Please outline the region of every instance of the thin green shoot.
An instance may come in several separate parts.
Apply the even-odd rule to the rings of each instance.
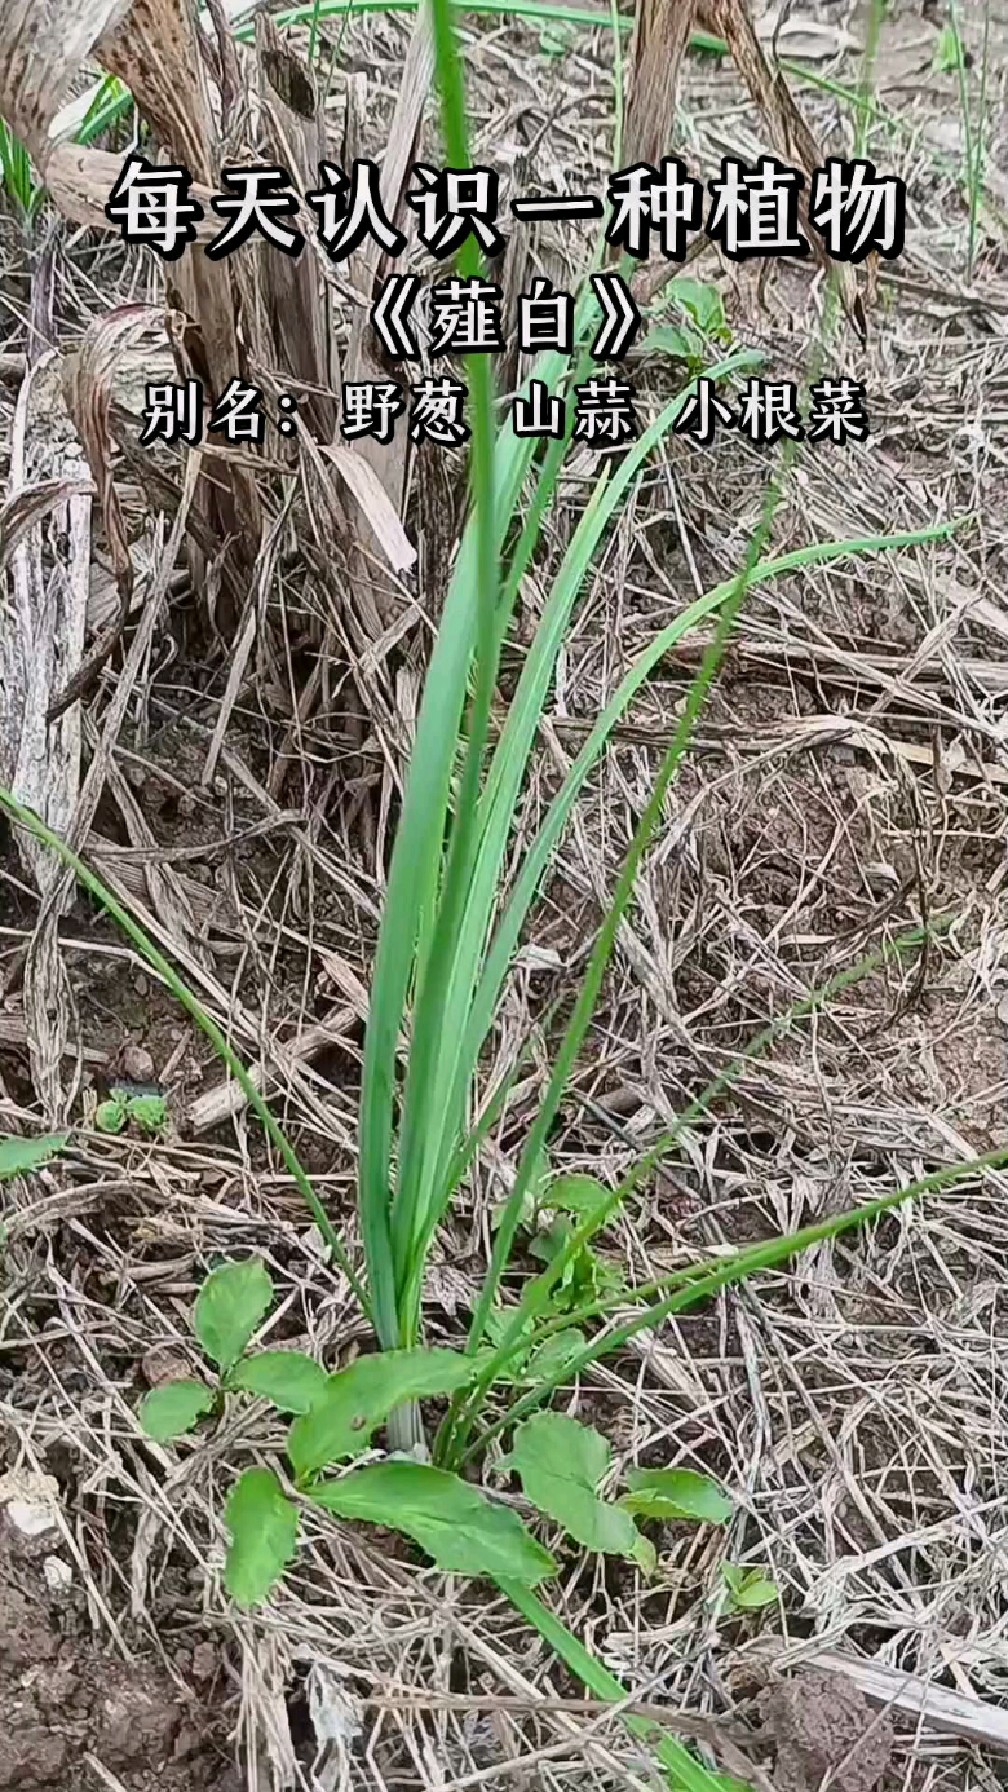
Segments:
[[[548,1266],[525,1287],[501,1338],[465,1397],[455,1401],[433,1447],[435,1459],[457,1466],[447,1449],[457,1416],[477,1414],[489,1388],[498,1380],[520,1349],[537,1347],[556,1331],[606,1314],[625,1301],[625,1295],[581,1305],[574,1313],[554,1314],[553,1293],[567,1266],[615,1212],[622,1207],[677,1145],[682,1136],[740,1076],[745,1069],[802,1020],[825,1008],[836,997],[886,965],[948,931],[959,916],[951,914],[931,922],[927,928],[915,928],[868,953],[795,1002],[754,1036],[714,1077],[630,1169],[608,1198],[587,1214]],[[645,1299],[669,1286],[666,1277],[635,1289],[635,1298]],[[704,1272],[699,1266],[673,1273],[684,1281]]]
[[[31,225],[45,197],[45,188],[37,180],[28,151],[4,120],[0,118],[0,177],[4,189],[20,213],[25,225]]]
[[[224,1062],[288,1169],[325,1242],[348,1281],[366,1316],[370,1316],[370,1303],[342,1243],[295,1152],[240,1058],[218,1026],[149,936],[106,885],[54,831],[4,787],[0,786],[0,807],[13,822],[51,850],[110,916],[207,1038],[219,1058]]]
[[[778,1268],[798,1254],[878,1219],[910,1200],[945,1191],[962,1182],[1008,1167],[1008,1145],[959,1164],[946,1166],[888,1194],[788,1234],[777,1235],[720,1259],[711,1259],[662,1278],[666,1286],[679,1282],[673,1293],[596,1338],[554,1370],[546,1370],[535,1386],[501,1416],[483,1429],[462,1460],[484,1450],[491,1441],[544,1403],[557,1386],[583,1373],[593,1363],[618,1352],[639,1333],[656,1329],[667,1317],[690,1308],[724,1288],[735,1285],[767,1269]]]

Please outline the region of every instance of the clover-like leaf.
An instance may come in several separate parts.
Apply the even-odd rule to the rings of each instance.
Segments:
[[[597,1489],[611,1462],[611,1447],[599,1432],[566,1415],[542,1411],[515,1428],[511,1452],[500,1465],[518,1473],[525,1494],[532,1504],[561,1525],[575,1541],[592,1550],[646,1560],[654,1551],[639,1551],[642,1540],[628,1512],[600,1498]]]
[[[327,1393],[329,1378],[325,1370],[309,1356],[298,1351],[274,1350],[259,1352],[239,1362],[228,1378],[227,1385],[230,1389],[245,1391],[268,1399],[282,1412],[300,1415],[308,1412]]]
[[[444,1571],[471,1575],[509,1578],[530,1587],[556,1571],[553,1557],[526,1529],[517,1515],[507,1507],[494,1505],[478,1489],[449,1472],[428,1465],[398,1460],[390,1460],[354,1469],[339,1479],[322,1482],[311,1491],[311,1499],[344,1519],[360,1519],[399,1531],[412,1539]]]
[[[66,1133],[45,1135],[37,1138],[7,1137],[0,1138],[0,1182],[16,1176],[26,1174],[40,1167],[66,1147],[68,1137]]]
[[[168,1382],[151,1390],[141,1402],[137,1412],[138,1421],[146,1434],[156,1441],[164,1442],[192,1431],[199,1419],[212,1409],[214,1402],[213,1390],[201,1382],[190,1379],[180,1379]]]
[[[273,1298],[273,1284],[265,1265],[259,1258],[251,1258],[216,1269],[205,1280],[194,1305],[193,1324],[195,1335],[206,1353],[223,1372],[230,1370],[242,1354],[249,1340],[268,1310]]]
[[[238,1604],[249,1608],[262,1601],[293,1558],[296,1549],[298,1529],[298,1509],[285,1494],[276,1475],[267,1469],[250,1469],[243,1473],[232,1490],[225,1507],[224,1519],[231,1536],[225,1564],[224,1581],[228,1591]]]
[[[777,1601],[778,1591],[775,1583],[758,1568],[746,1569],[725,1561],[722,1565],[722,1574],[728,1588],[732,1606],[739,1611],[758,1610]]]
[[[630,1492],[620,1498],[620,1505],[633,1515],[664,1520],[690,1520],[715,1524],[725,1523],[732,1516],[733,1504],[714,1480],[703,1474],[689,1469],[633,1468],[626,1473]]]
[[[370,1445],[372,1433],[395,1408],[411,1400],[452,1392],[474,1378],[479,1366],[475,1359],[448,1349],[434,1348],[386,1352],[361,1357],[347,1368],[329,1376],[326,1391],[307,1413],[295,1420],[288,1436],[287,1451],[298,1478],[311,1474],[328,1465],[358,1455]]]

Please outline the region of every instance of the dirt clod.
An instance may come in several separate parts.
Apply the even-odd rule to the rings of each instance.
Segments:
[[[832,1792],[872,1792],[888,1767],[893,1752],[894,1730],[889,1714],[872,1706],[862,1694],[839,1674],[806,1673],[767,1689],[760,1695],[759,1706],[766,1740],[772,1741],[777,1756],[772,1775],[776,1792],[814,1792],[827,1779]]]
[[[2,1525],[0,1539],[0,1792],[91,1792],[96,1782],[89,1757],[133,1792],[219,1792],[227,1766],[225,1735],[215,1736],[200,1706],[155,1666],[129,1666],[63,1632],[59,1602],[52,1600],[39,1564],[21,1550],[8,1524]]]

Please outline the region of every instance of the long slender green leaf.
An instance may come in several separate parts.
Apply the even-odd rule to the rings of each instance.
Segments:
[[[919,948],[932,936],[948,930],[959,916],[954,913],[933,920],[927,929],[915,928],[869,953],[791,1005],[751,1039],[745,1048],[726,1064],[672,1124],[632,1166],[617,1189],[611,1192],[575,1229],[570,1238],[542,1272],[527,1285],[509,1323],[504,1326],[465,1403],[455,1400],[436,1440],[436,1459],[455,1462],[449,1444],[461,1414],[477,1412],[488,1387],[505,1377],[517,1356],[524,1357],[529,1347],[529,1328],[551,1311],[553,1293],[568,1264],[614,1212],[674,1148],[682,1135],[740,1075],[743,1069],[792,1028],[797,1021],[823,1008],[827,1003],[895,957]],[[551,1319],[532,1336],[544,1347],[570,1321],[571,1315]],[[602,1315],[613,1307],[612,1299],[578,1307],[578,1320]],[[704,1273],[703,1266],[691,1266],[678,1279]],[[639,1291],[641,1299],[660,1289]],[[565,1352],[564,1367],[572,1359]]]
[[[913,1199],[950,1188],[961,1182],[1008,1165],[1008,1146],[964,1162],[943,1168],[888,1194],[788,1234],[775,1236],[720,1259],[709,1259],[685,1272],[672,1272],[666,1280],[688,1284],[587,1344],[576,1360],[558,1373],[549,1371],[535,1388],[518,1400],[508,1412],[481,1431],[475,1447],[481,1450],[496,1436],[540,1407],[559,1383],[605,1357],[615,1353],[640,1332],[655,1329],[670,1315],[687,1309],[725,1287],[735,1285],[764,1270],[779,1267],[804,1250],[866,1225]]]
[[[619,1680],[604,1667],[542,1602],[533,1590],[518,1582],[497,1576],[497,1583],[508,1599],[584,1686],[597,1698],[617,1704],[629,1701],[632,1696]],[[722,1792],[721,1781],[704,1768],[677,1739],[662,1732],[648,1719],[628,1713],[623,1720],[630,1733],[654,1748],[673,1778],[673,1784],[683,1792]],[[670,1714],[670,1722],[674,1724],[674,1714]]]
[[[438,1079],[428,1122],[424,1184],[420,1203],[424,1232],[416,1256],[422,1261],[435,1229],[456,1190],[445,1180],[485,1032],[474,1025],[474,993],[479,983],[488,930],[519,797],[561,645],[599,543],[647,459],[669,433],[696,383],[692,380],[662,411],[625,455],[616,473],[603,472],[581,517],[553,584],[494,755],[480,806],[480,846],[455,951],[455,974],[445,1015]],[[710,379],[723,379],[759,364],[759,355],[741,351],[707,370]],[[499,989],[484,989],[479,1011],[489,1026]]]
[[[11,792],[0,785],[0,808],[15,823],[53,851],[64,865],[73,871],[77,880],[111,916],[212,1045],[218,1057],[225,1063],[288,1169],[325,1242],[345,1275],[366,1316],[370,1313],[369,1299],[355,1272],[342,1243],[297,1156],[251,1076],[225,1036],[156,945],[97,875],[34,813],[16,799]]]

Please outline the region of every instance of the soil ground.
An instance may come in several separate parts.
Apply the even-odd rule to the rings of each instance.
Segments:
[[[996,6],[960,5],[969,124],[956,71],[942,65],[943,10],[924,0],[890,0],[882,25],[870,152],[909,183],[907,252],[880,276],[865,344],[841,324],[833,371],[866,380],[872,435],[864,448],[806,450],[774,523],[774,550],[971,516],[948,542],[816,568],[754,589],[647,866],[549,1150],[554,1168],[615,1178],[770,1017],[921,918],[956,917],[940,940],[856,984],[756,1062],[607,1234],[607,1251],[630,1278],[646,1279],[696,1251],[794,1226],[1003,1143],[1008,1061],[1006,462],[1008,458],[1006,18]],[[56,1478],[59,1536],[28,1543],[0,1513],[0,1787],[35,1792],[229,1792],[238,1787],[647,1786],[648,1762],[619,1725],[592,1712],[502,1598],[440,1578],[369,1532],[318,1522],[266,1613],[237,1615],[222,1591],[222,1506],[237,1470],[280,1454],[283,1431],[259,1406],[234,1413],[213,1436],[167,1450],[142,1439],[133,1412],[147,1387],[198,1367],[186,1320],[199,1280],[219,1257],[261,1252],[281,1293],[270,1335],[339,1365],[367,1335],[343,1279],[326,1264],[291,1184],[225,1083],[213,1053],[91,902],[79,896],[60,925],[62,1059],[41,1084],[22,996],[38,892],[0,822],[0,1131],[49,1123],[61,1107],[79,1129],[60,1164],[6,1186],[0,1293],[0,1469]],[[681,1463],[717,1474],[738,1499],[726,1529],[663,1527],[653,1580],[564,1553],[554,1606],[645,1703],[737,1725],[746,1759],[780,1791],[991,1788],[1003,1782],[1008,1604],[1004,1371],[1008,1179],[994,1174],[947,1191],[711,1302],[587,1378],[576,1409],[599,1420],[626,1463]],[[231,665],[203,593],[178,580],[113,745],[86,856],[135,903],[266,1085],[329,1210],[352,1242],[359,1059],[388,840],[457,512],[458,468],[431,460],[413,471],[405,523],[422,545],[418,578],[377,650],[363,651],[341,562],[306,561],[287,536],[212,777],[203,776]],[[532,1033],[529,1068],[435,1256],[425,1312],[430,1341],[458,1341],[485,1262],[491,1216],[547,1076],[546,1014],[566,1012],[696,664],[696,643],[660,663],[579,804],[509,982],[487,1056],[487,1085]],[[588,579],[567,643],[519,825],[527,838],[606,697],[656,629],[742,563],[775,458],[730,436],[702,449],[674,437],[654,459]],[[524,158],[539,185],[600,190],[613,153],[612,34],[508,19],[465,25],[476,151],[507,173]],[[866,21],[862,9],[826,0],[779,9],[776,49],[827,154],[848,148]],[[823,279],[810,267],[732,268],[709,248],[691,271],[718,284],[734,339],[763,349],[774,378],[801,378],[823,309]],[[769,150],[765,125],[730,63],[694,54],[684,66],[678,139],[685,159],[708,179],[725,155]],[[71,353],[91,318],[148,279],[115,248],[71,232],[55,240],[57,345]],[[381,150],[409,34],[404,21],[375,15],[321,36],[335,105],[350,75],[366,79],[368,130]],[[46,237],[0,217],[0,346],[17,355]],[[591,461],[576,455],[522,599],[511,677],[590,486]],[[168,1137],[101,1136],[86,1121],[120,1075],[156,1082],[170,1097]],[[780,1598],[758,1616],[731,1615],[720,1570],[725,1559],[771,1574]],[[584,264],[587,242],[549,227],[533,244],[533,264],[560,275]],[[679,376],[660,356],[631,367],[645,405],[664,401]],[[320,616],[330,658],[318,703],[298,721],[291,709],[319,657]],[[972,253],[966,150],[981,129],[985,156]],[[111,574],[96,515],[90,603],[107,602]],[[130,522],[152,542],[157,520],[124,474]],[[8,453],[17,385],[0,385],[0,453]],[[87,701],[100,729],[122,660]]]

